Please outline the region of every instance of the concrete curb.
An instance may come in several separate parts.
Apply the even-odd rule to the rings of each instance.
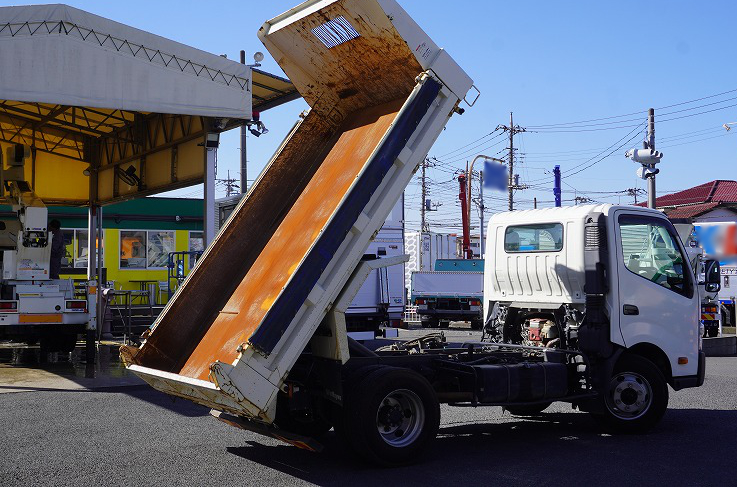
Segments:
[[[726,337],[704,338],[703,341],[703,349],[707,357],[712,356],[728,356],[737,354],[737,336],[724,336]]]

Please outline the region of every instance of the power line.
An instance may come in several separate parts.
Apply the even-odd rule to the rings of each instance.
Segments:
[[[634,140],[639,134],[635,133],[633,137],[632,137],[612,151],[605,156],[586,166],[574,172],[570,173],[566,173],[564,177],[569,177],[579,173],[592,167],[620,150]]]
[[[456,149],[446,153],[439,156],[436,156],[442,158],[459,151],[488,137],[497,131],[497,129],[495,129],[495,130],[475,140]]]
[[[529,128],[533,130],[542,128],[559,127],[577,125],[593,122],[617,119],[636,115],[642,113],[642,111],[633,112],[625,114],[598,118],[578,121],[574,122],[567,122],[550,124],[528,125]],[[657,110],[662,110],[692,103],[721,96],[727,94],[737,92],[737,88],[719,93],[698,98],[665,106],[656,107]]]

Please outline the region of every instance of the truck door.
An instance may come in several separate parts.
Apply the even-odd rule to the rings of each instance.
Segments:
[[[675,230],[670,222],[662,218],[640,214],[617,212],[615,216],[617,222],[619,318],[622,337],[627,348],[643,342],[651,343],[662,349],[670,359],[673,376],[696,375],[698,364],[699,304],[693,276]],[[688,364],[679,364],[679,356],[688,358]]]

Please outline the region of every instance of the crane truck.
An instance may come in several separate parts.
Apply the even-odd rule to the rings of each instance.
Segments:
[[[90,322],[96,308],[96,288],[94,280],[84,287],[85,296],[81,299],[76,296],[73,281],[50,278],[51,236],[48,227],[48,210],[44,203],[34,192],[25,172],[25,162],[30,154],[30,148],[22,143],[7,147],[5,161],[0,152],[0,201],[11,205],[15,218],[0,221],[0,249],[2,253],[0,285],[0,339],[32,343],[39,342],[42,352],[71,352],[76,346],[78,335],[95,324]]]
[[[618,228],[631,217],[671,234],[664,217],[643,209],[578,207],[569,218],[562,213],[531,213],[529,218],[566,226],[554,248],[515,253],[503,243],[506,228],[518,220],[515,212],[492,222],[486,277],[497,276],[489,287],[488,328],[493,331],[501,321],[514,330],[535,313],[561,324],[560,338],[570,331],[571,340],[529,345],[511,340],[453,343],[437,332],[414,340],[361,344],[347,337],[345,312],[367,275],[390,259],[361,260],[367,247],[451,116],[462,112],[461,100],[472,101],[472,80],[443,49],[439,48],[394,0],[310,0],[263,24],[259,37],[310,106],[310,112],[297,124],[139,345],[120,348],[125,366],[158,390],[211,408],[213,416],[233,426],[275,437],[305,449],[320,450],[319,436],[333,428],[346,447],[365,460],[390,465],[419,461],[439,430],[441,402],[456,406],[501,406],[523,410],[556,401],[569,402],[600,417],[616,430],[645,431],[663,414],[667,403],[667,382],[676,390],[703,382],[704,362],[698,331],[698,305],[693,274],[675,262],[639,297],[630,281],[643,278],[626,269],[616,246]],[[682,246],[675,238],[666,249],[677,256]],[[510,278],[500,271],[501,260],[509,262]],[[554,290],[542,289],[542,282],[556,282]]]

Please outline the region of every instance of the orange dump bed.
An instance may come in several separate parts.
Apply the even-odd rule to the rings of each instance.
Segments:
[[[192,377],[206,379],[209,372],[209,367],[216,359],[228,363],[236,359],[238,346],[247,342],[322,230],[382,137],[386,132],[401,106],[402,100],[363,110],[345,124],[336,142],[303,191],[271,237],[261,253],[239,284],[182,368],[180,374]],[[230,227],[227,231],[241,231]]]

